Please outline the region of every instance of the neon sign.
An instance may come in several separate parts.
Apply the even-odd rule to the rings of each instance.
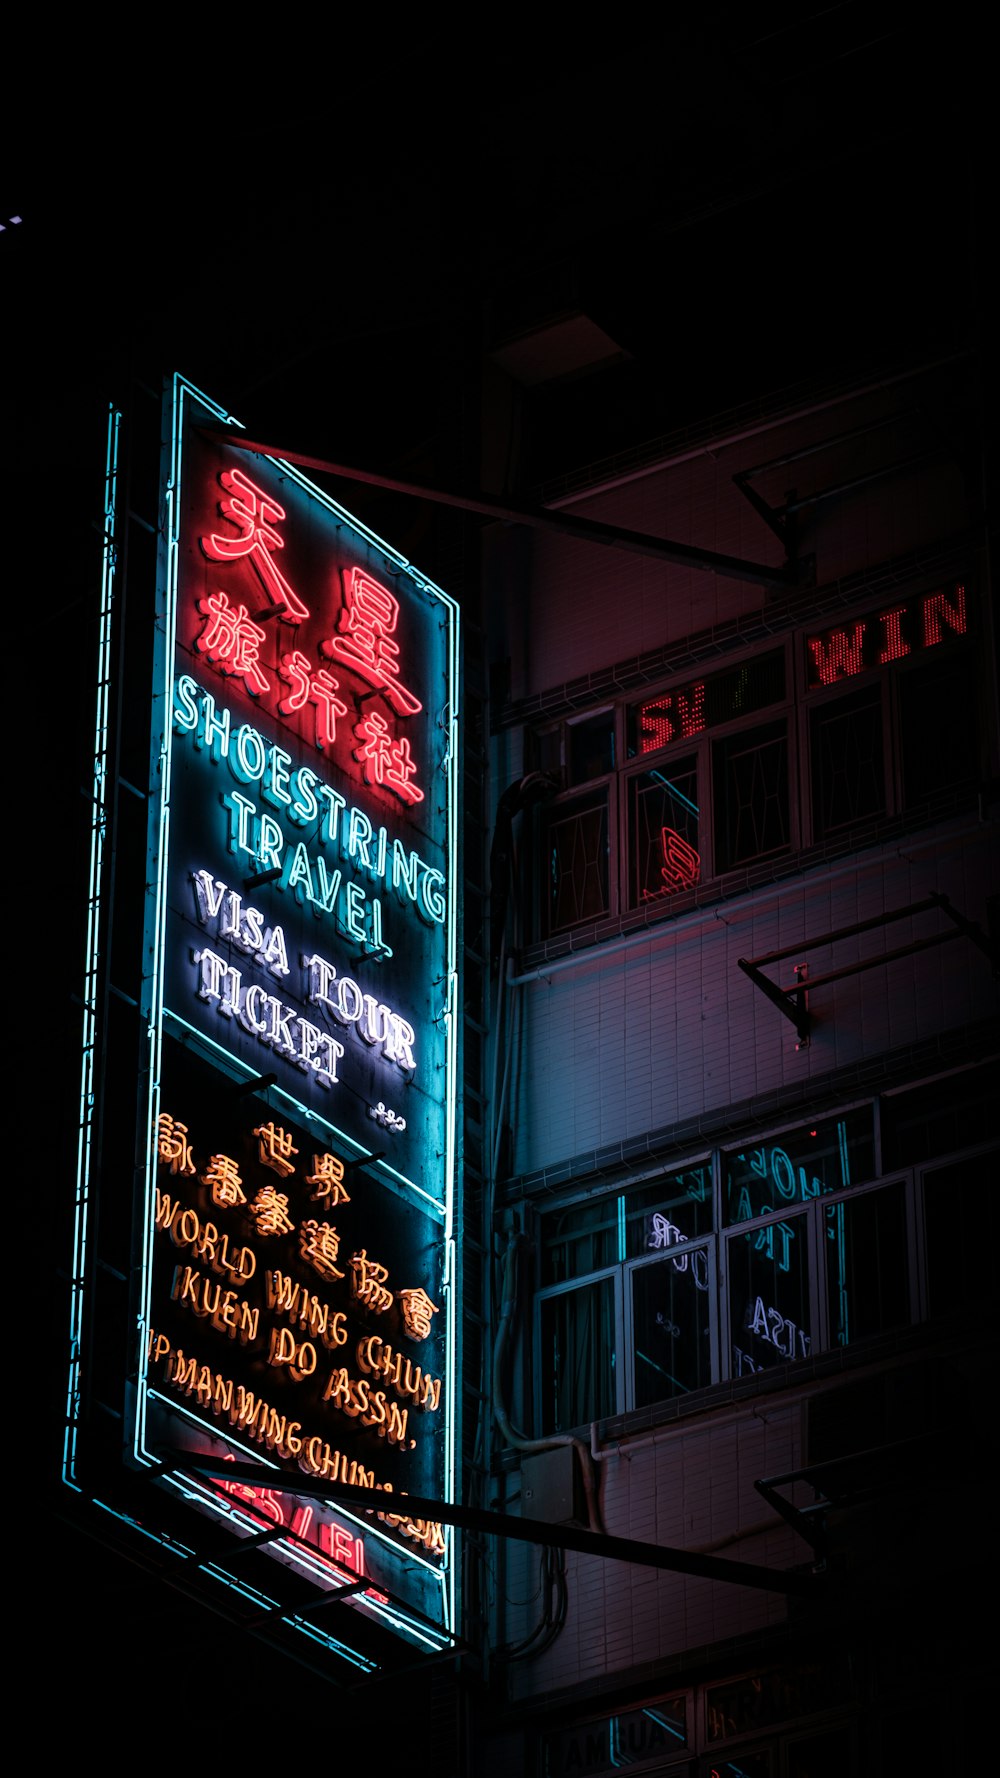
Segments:
[[[267,632],[262,623],[273,616],[305,634],[313,614],[276,565],[275,554],[286,542],[273,525],[288,518],[285,508],[239,468],[219,470],[218,481],[227,494],[217,502],[220,515],[236,527],[236,535],[203,534],[198,542],[211,563],[252,567],[268,599],[268,606],[251,614],[247,603],[233,603],[230,588],[219,586],[195,596],[194,605],[203,624],[193,644],[220,673],[239,676],[252,697],[265,699],[282,717],[294,716],[310,704],[315,705],[315,745],[329,750],[337,739],[337,718],[348,718],[349,706],[339,695],[341,682],[299,647],[280,654],[274,670],[292,688],[290,695],[274,698],[274,676],[266,671]],[[402,681],[398,632],[401,602],[364,567],[339,565],[342,593],[334,634],[319,634],[318,653],[335,660],[370,689],[381,693],[394,718],[415,717],[423,708],[422,702]],[[424,793],[415,782],[417,767],[407,735],[397,736],[386,715],[376,710],[362,713],[355,723],[353,759],[363,765],[364,782],[384,786],[407,803],[422,802]],[[321,584],[317,604],[322,615],[329,603]],[[247,594],[245,573],[237,582],[240,594]],[[328,628],[329,618],[321,616],[320,629]]]
[[[691,739],[714,727],[782,700],[785,695],[785,652],[779,650],[756,656],[738,665],[663,693],[629,708],[627,723],[627,745],[630,756],[646,754],[683,739]]]
[[[701,861],[698,853],[683,836],[671,827],[665,826],[661,830],[661,862],[659,870],[662,886],[655,890],[643,889],[643,900],[652,900],[692,887],[699,882],[701,873]]]
[[[405,1496],[453,1500],[457,1267],[455,1206],[458,611],[453,601],[285,461],[239,451],[238,432],[222,411],[178,377],[170,390],[163,495],[167,522],[161,569],[146,932],[150,990],[149,1153],[134,1464],[159,1467],[166,1448],[182,1471],[184,1453],[260,1465],[271,1473],[259,1483],[183,1478],[182,1498],[234,1526],[268,1520],[283,1532],[272,1552],[328,1588],[339,1570],[373,1579],[346,1602],[424,1645],[448,1647],[456,1617],[452,1530],[407,1514]],[[340,1490],[355,1484],[386,1493],[385,1512],[352,1512],[349,1500],[297,1496],[302,1476]]]
[[[959,584],[948,590],[938,590],[890,607],[845,627],[830,630],[806,640],[807,662],[810,687],[829,685],[940,644],[948,635],[963,636],[968,630],[965,587]]]

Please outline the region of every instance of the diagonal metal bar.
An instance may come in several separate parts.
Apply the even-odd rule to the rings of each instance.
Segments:
[[[282,461],[307,469],[470,512],[505,523],[523,525],[689,567],[698,568],[761,585],[790,588],[801,585],[802,570],[791,566],[774,566],[636,532],[599,521],[567,515],[554,509],[533,507],[492,500],[481,494],[467,495],[336,462],[311,454],[251,439],[238,432],[222,432],[203,427],[200,434],[211,442]]]
[[[811,1031],[812,1018],[805,1001],[806,992],[890,963],[961,936],[969,938],[990,959],[996,971],[998,964],[996,948],[975,923],[969,921],[953,907],[945,895],[933,892],[922,900],[755,957],[737,959],[738,967],[795,1027],[800,1041],[806,1041]],[[887,926],[895,921],[916,916],[932,909],[940,910],[953,922],[951,928],[812,976],[788,988],[782,988],[763,973],[762,967],[817,948],[830,946],[842,939]]]
[[[174,1467],[180,1473],[216,1476],[314,1498],[358,1511],[404,1512],[415,1519],[450,1524],[461,1530],[513,1539],[612,1560],[628,1562],[776,1593],[814,1596],[823,1581],[817,1574],[791,1570],[777,1570],[698,1553],[485,1510],[408,1494],[392,1494],[382,1490],[329,1483],[317,1477],[284,1475],[272,1469],[236,1462],[220,1462],[198,1452],[162,1452],[166,1467]]]

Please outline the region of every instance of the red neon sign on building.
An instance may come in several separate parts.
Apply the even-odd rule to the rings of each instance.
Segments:
[[[968,627],[965,588],[961,583],[949,591],[940,590],[892,607],[870,617],[806,640],[810,685],[829,685],[941,643],[947,634],[966,635]]]
[[[241,678],[249,694],[277,715],[291,719],[310,706],[314,709],[313,745],[328,753],[337,745],[339,724],[352,718],[347,689],[327,666],[317,664],[304,647],[296,646],[269,660],[269,618],[313,632],[313,650],[362,681],[368,689],[356,693],[352,738],[358,744],[345,754],[343,763],[367,784],[387,790],[410,806],[424,801],[410,739],[390,725],[423,711],[423,702],[404,681],[398,632],[401,606],[393,594],[366,570],[356,566],[340,568],[341,600],[331,632],[330,615],[314,614],[277,566],[276,556],[287,542],[276,527],[287,518],[285,509],[239,469],[220,470],[218,479],[224,491],[216,506],[221,518],[234,527],[233,533],[203,532],[198,541],[207,560],[230,567],[250,565],[268,600],[265,608],[255,608],[240,581],[241,600],[219,586],[195,602],[204,623],[193,644],[220,673]],[[377,692],[389,707],[387,713],[360,709],[361,700]]]

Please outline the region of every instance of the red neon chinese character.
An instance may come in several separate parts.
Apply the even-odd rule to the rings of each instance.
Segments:
[[[399,646],[393,639],[399,615],[399,602],[379,583],[356,567],[344,576],[345,603],[338,616],[338,634],[321,642],[321,651],[329,657],[340,656],[374,686],[383,690],[399,714],[410,715],[420,711],[423,705],[399,680]]]
[[[407,740],[392,741],[385,718],[374,712],[355,726],[355,734],[364,744],[354,751],[354,757],[363,765],[365,781],[370,784],[384,785],[394,791],[407,803],[416,803],[424,800],[424,793],[410,781],[416,770]]]
[[[657,890],[644,890],[644,899],[652,899],[693,886],[700,880],[700,856],[680,834],[668,827],[661,829],[661,841],[663,864],[660,871],[663,887]]]
[[[244,606],[231,607],[226,593],[220,591],[198,602],[198,607],[210,620],[204,633],[196,639],[196,647],[225,672],[243,676],[248,689],[255,694],[268,690],[270,683],[260,668],[258,656],[261,644],[265,639],[265,632],[253,622]]]
[[[202,550],[212,560],[228,562],[248,555],[280,619],[285,622],[300,623],[309,617],[309,611],[277,568],[272,552],[284,548],[284,541],[273,528],[273,521],[286,518],[285,509],[258,487],[240,470],[224,470],[219,478],[228,495],[217,503],[220,514],[237,527],[236,537],[211,535],[200,539]]]
[[[311,700],[316,706],[316,740],[319,747],[332,746],[336,733],[336,718],[348,714],[348,707],[336,694],[340,683],[323,667],[314,673],[307,657],[298,650],[281,656],[281,675],[292,687],[290,694],[279,702],[279,710],[286,715],[294,713]]]

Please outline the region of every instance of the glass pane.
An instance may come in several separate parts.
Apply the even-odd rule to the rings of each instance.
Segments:
[[[850,1679],[849,1657],[833,1654],[825,1660],[785,1666],[781,1669],[756,1673],[709,1689],[706,1694],[707,1736],[709,1742],[726,1739],[819,1711],[845,1701],[849,1695]]]
[[[549,931],[554,932],[583,920],[601,917],[609,911],[608,878],[608,816],[606,791],[556,806],[549,815],[547,826],[547,894]]]
[[[899,676],[899,698],[904,807],[910,809],[944,792],[975,788],[979,777],[979,756],[976,719],[977,699],[973,662],[964,656],[933,664],[931,668]]]
[[[566,729],[569,784],[578,784],[605,775],[614,769],[615,761],[614,738],[614,712],[607,710],[578,722],[568,724]]]
[[[996,1109],[1000,1096],[1000,1064],[991,1063],[932,1081],[925,1081],[911,1091],[885,1096],[880,1107],[884,1167],[893,1169],[926,1161],[991,1140],[996,1134]]]
[[[770,1138],[758,1146],[747,1146],[723,1153],[724,1218],[729,1224],[750,1220],[792,1204],[842,1190],[871,1178],[875,1172],[874,1157],[873,1108],[866,1106]]]
[[[549,1285],[584,1276],[623,1259],[624,1255],[622,1201],[619,1194],[611,1194],[563,1209],[547,1213],[542,1220],[542,1285]]]
[[[630,783],[629,850],[631,865],[631,905],[636,906],[687,890],[700,881],[699,818],[696,760],[689,756],[633,778]]]
[[[810,727],[814,832],[817,839],[885,811],[881,689],[878,683],[851,696],[817,707],[811,714]]]
[[[661,1263],[638,1266],[631,1271],[633,1322],[635,1407],[643,1407],[711,1384],[710,1306],[711,1300],[708,1247],[695,1247]]]
[[[710,1765],[703,1768],[703,1778],[771,1778],[773,1770],[771,1749],[765,1749],[750,1753],[734,1755],[731,1759],[715,1756]]]
[[[754,1373],[807,1355],[811,1349],[806,1218],[801,1213],[729,1239],[726,1249],[728,1271],[732,1376]]]
[[[977,1308],[1000,1301],[1000,1216],[1000,1153],[991,1153],[939,1168],[925,1177],[925,1223],[930,1314],[935,1315],[959,1310],[969,1304],[971,1288]]]
[[[786,1754],[787,1778],[843,1778],[853,1770],[851,1735],[848,1728],[827,1731],[788,1744]]]
[[[627,749],[629,758],[653,751],[678,740],[686,740],[702,731],[736,719],[785,699],[785,657],[783,648],[658,695],[630,708],[627,715]]]
[[[788,764],[786,728],[783,721],[763,729],[742,732],[716,744],[713,750],[713,793],[715,808],[716,870],[723,871],[784,849],[789,845]]]
[[[630,1192],[626,1199],[626,1253],[630,1259],[668,1247],[710,1231],[713,1225],[712,1180],[711,1163],[706,1162],[668,1175],[655,1183]]]
[[[589,1285],[541,1301],[542,1434],[566,1432],[617,1412],[614,1279],[606,1278]]]
[[[542,1778],[598,1778],[618,1772],[622,1767],[639,1765],[669,1757],[687,1746],[686,1699],[682,1696],[594,1721],[588,1721],[545,1735],[542,1744]]]
[[[902,1183],[895,1183],[887,1188],[824,1207],[824,1247],[827,1278],[831,1344],[840,1345],[905,1324],[909,1318],[905,1195]]]

